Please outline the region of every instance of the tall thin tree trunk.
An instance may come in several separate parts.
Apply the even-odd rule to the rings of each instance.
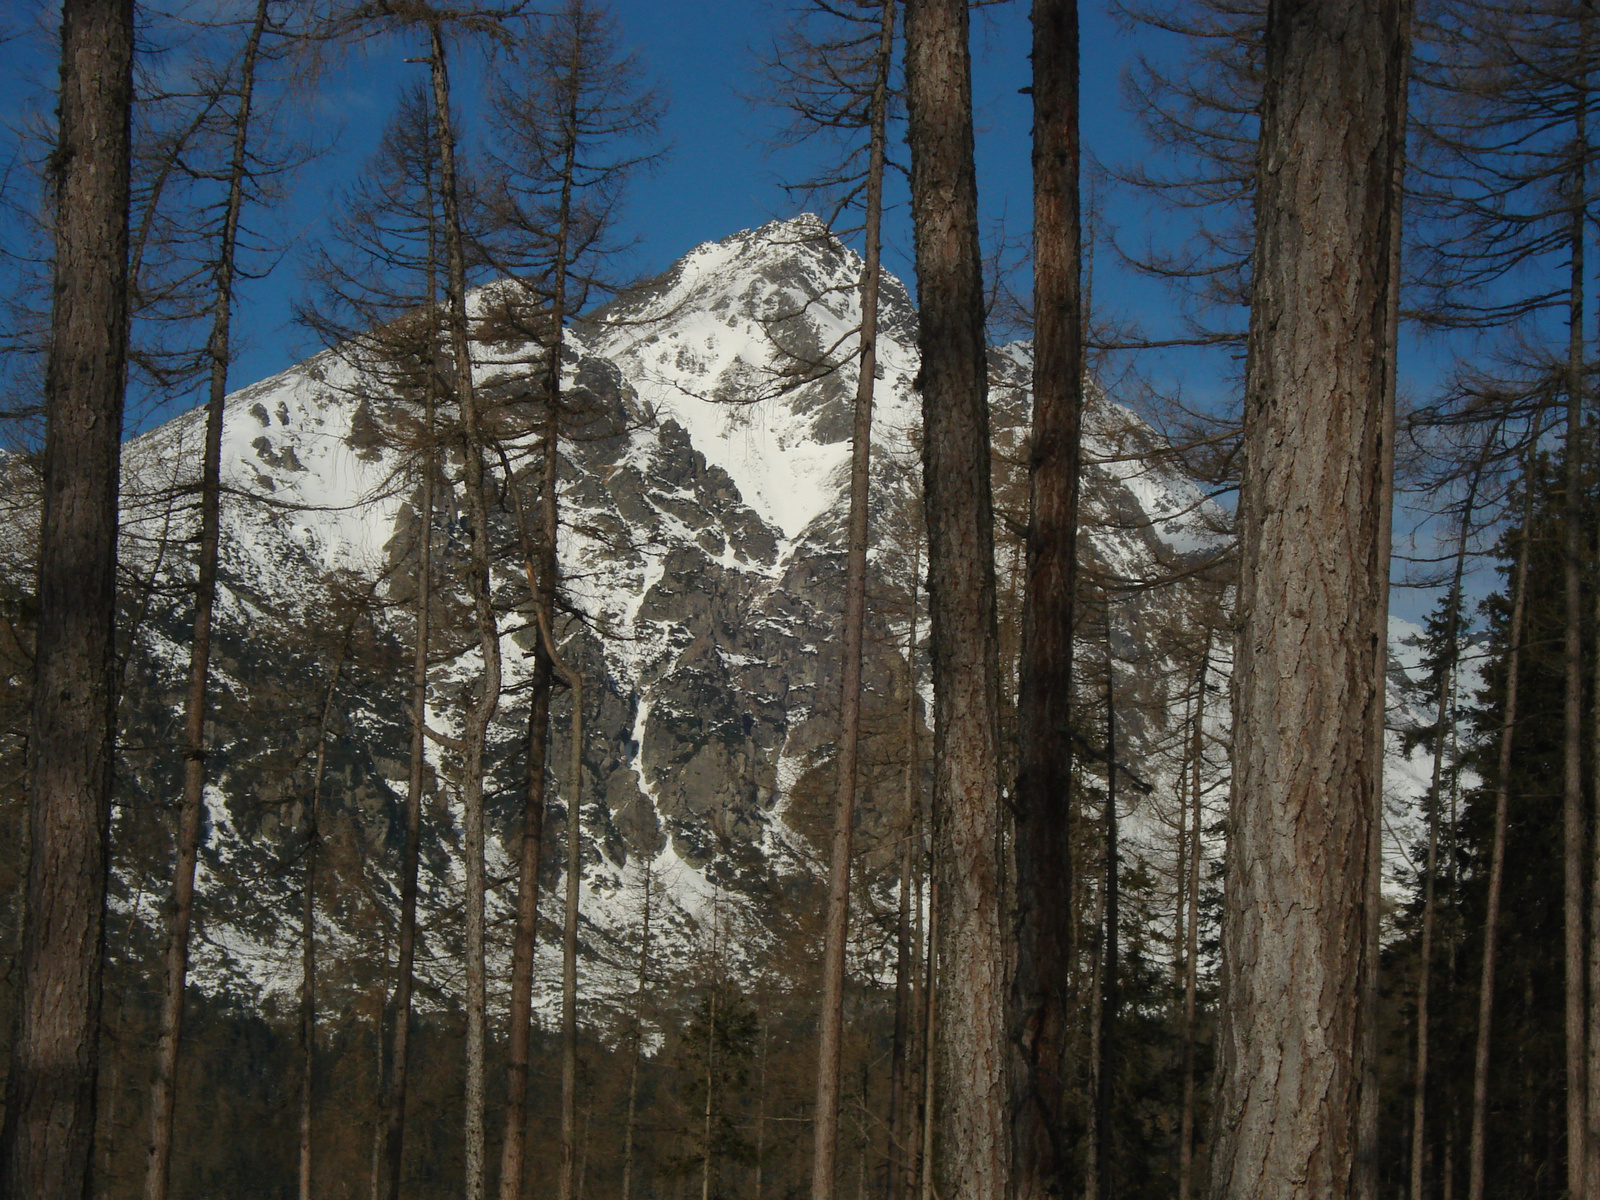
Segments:
[[[201,494],[201,530],[185,714],[183,790],[179,808],[172,916],[165,959],[165,979],[155,1075],[151,1087],[151,1126],[145,1178],[145,1200],[164,1200],[168,1192],[175,1108],[177,1067],[182,1035],[197,856],[203,826],[206,761],[205,742],[211,643],[220,539],[221,449],[231,349],[230,333],[238,233],[249,163],[247,154],[257,58],[267,21],[269,0],[259,0],[242,59],[238,111],[234,120],[225,215],[214,273],[215,293],[207,353],[210,363]]]
[[[1581,612],[1582,570],[1582,442],[1584,353],[1585,248],[1587,233],[1587,103],[1586,72],[1579,72],[1576,83],[1574,144],[1578,147],[1572,182],[1573,206],[1568,248],[1570,265],[1568,358],[1566,368],[1564,559],[1565,604],[1564,635],[1565,682],[1563,712],[1563,892],[1567,1183],[1569,1200],[1587,1200],[1587,1065],[1584,895],[1585,815],[1582,778],[1582,714],[1583,692]],[[1587,16],[1579,18],[1586,44]]]
[[[903,1200],[908,1181],[907,1120],[910,1107],[915,991],[912,978],[917,969],[912,946],[912,886],[920,840],[917,836],[919,762],[917,753],[916,676],[916,578],[920,571],[920,541],[913,546],[912,583],[907,636],[907,691],[905,732],[904,815],[896,924],[896,994],[891,1049],[891,1081],[889,1103],[889,1147],[885,1193],[888,1200]]]
[[[645,860],[641,945],[633,1018],[633,1031],[629,1077],[628,1103],[625,1127],[621,1200],[632,1200],[632,1183],[636,1131],[639,1072],[642,1057],[643,1009],[646,993],[650,930],[652,869],[649,862]],[[760,1200],[760,1130],[758,1125],[757,1176],[757,1200]],[[763,1039],[763,1071],[764,1067],[765,1042]]]
[[[538,883],[545,812],[552,669],[549,651],[541,640],[536,647],[530,687],[530,713],[526,741],[526,774],[522,853],[519,868],[517,932],[513,948],[508,1047],[506,1060],[508,1095],[500,1184],[501,1200],[517,1200],[521,1197],[528,1132],[527,1100],[532,1006],[532,975],[537,932]],[[552,623],[559,584],[559,506],[558,481],[564,335],[566,316],[574,176],[577,152],[578,69],[572,62],[561,137],[561,185],[557,202],[549,313],[550,344],[545,365],[545,409],[540,435],[542,462],[539,495],[540,529],[536,539],[519,518],[530,568],[529,583],[533,602]],[[575,34],[572,51],[575,60],[582,48]]]
[[[432,542],[437,466],[434,449],[436,372],[430,363],[425,394],[422,504],[419,522],[415,622],[411,685],[411,743],[405,815],[405,839],[401,867],[401,910],[397,938],[397,973],[385,1139],[385,1180],[382,1193],[389,1200],[399,1200],[402,1179],[404,1136],[408,1092],[422,806],[422,799],[427,779],[426,720],[431,624]],[[435,304],[431,269],[428,290],[430,312]],[[430,264],[433,258],[430,231]]]
[[[1086,1090],[1087,1124],[1084,1140],[1083,1192],[1085,1200],[1105,1200],[1100,1162],[1102,1151],[1100,1093],[1104,1040],[1101,1035],[1105,994],[1104,985],[1105,947],[1104,943],[1106,894],[1103,875],[1094,900],[1094,926],[1097,932],[1090,969],[1086,1040],[1088,1047],[1088,1086]]]
[[[1190,830],[1187,869],[1187,906],[1185,915],[1184,944],[1182,1063],[1183,1080],[1180,1120],[1178,1178],[1178,1200],[1190,1200],[1193,1189],[1196,1083],[1195,1076],[1196,1016],[1201,866],[1203,855],[1203,773],[1205,700],[1211,644],[1209,630],[1196,682],[1196,697],[1190,749]]]
[[[1266,17],[1246,399],[1237,647],[1234,681],[1234,774],[1223,939],[1225,951],[1212,1200],[1368,1198],[1374,1185],[1377,872],[1385,667],[1394,224],[1399,215],[1395,181],[1404,113],[1407,31],[1404,0],[1269,0]]]
[[[1097,1195],[1108,1198],[1115,1195],[1112,1118],[1117,1054],[1116,1028],[1120,998],[1119,974],[1120,876],[1119,826],[1117,807],[1117,744],[1114,680],[1115,663],[1112,653],[1108,607],[1107,614],[1107,670],[1106,693],[1107,729],[1107,790],[1104,818],[1105,853],[1104,958],[1100,987],[1102,997],[1098,1030],[1099,1048],[1096,1087]]]
[[[925,511],[929,542],[930,643],[935,702],[934,733],[935,878],[941,913],[937,946],[940,1036],[937,1043],[937,1161],[931,1164],[938,1195],[963,1200],[1002,1200],[1010,1191],[1011,1145],[1008,1119],[1005,932],[1002,928],[998,649],[987,389],[987,355],[973,145],[968,8],[965,0],[913,0],[906,7],[906,85],[919,312],[920,388],[923,400]]]
[[[465,849],[466,1015],[465,1158],[465,1200],[484,1200],[485,1039],[484,880],[484,759],[488,728],[498,704],[501,682],[501,660],[498,628],[492,605],[484,436],[477,407],[466,304],[466,272],[445,51],[438,15],[428,16],[431,77],[436,122],[447,269],[447,296],[454,382],[464,441],[464,478],[470,533],[467,574],[482,661],[479,695],[469,703],[463,730],[463,766],[461,787]]]
[[[1600,819],[1597,819],[1591,845],[1591,878],[1589,906],[1588,972],[1589,983],[1587,1017],[1588,1024],[1586,1121],[1587,1128],[1585,1173],[1589,1200],[1600,1198]],[[1590,738],[1595,803],[1600,806],[1600,592],[1596,593],[1594,634],[1597,640],[1594,673],[1594,697]],[[1600,562],[1600,533],[1597,533],[1595,562]]]
[[[1439,850],[1440,818],[1439,807],[1447,742],[1445,728],[1453,713],[1458,611],[1473,509],[1479,477],[1474,474],[1463,514],[1450,590],[1447,594],[1446,659],[1441,665],[1436,704],[1435,732],[1427,812],[1428,834],[1417,1002],[1417,1035],[1415,1055],[1410,1183],[1410,1200],[1422,1200],[1426,1143],[1427,1084],[1430,1052],[1430,1002],[1436,916],[1436,884]]]
[[[1068,998],[1075,932],[1072,926],[1070,831],[1072,767],[1070,734],[1083,372],[1078,107],[1078,0],[1034,0],[1032,13],[1034,256],[1034,346],[1032,431],[1029,445],[1030,511],[1018,696],[1019,759],[1014,800],[1017,925],[1011,1023],[1020,1060],[1013,1073],[1012,1114],[1016,1200],[1038,1200],[1063,1193],[1068,1159],[1063,1116],[1070,1037]]]
[[[934,1173],[937,1112],[936,1104],[938,1037],[937,1023],[938,975],[936,949],[938,943],[939,907],[937,882],[930,877],[928,896],[928,932],[925,968],[923,1030],[923,1093],[919,1200],[936,1200]]]
[[[577,1140],[577,935],[581,886],[581,825],[584,686],[580,670],[567,664],[557,651],[547,613],[541,610],[537,615],[541,636],[553,668],[568,686],[571,696],[570,792],[567,808],[566,882],[563,927],[561,1164],[558,1186],[558,1200],[573,1200],[576,1194]]]
[[[329,727],[335,694],[349,648],[347,628],[345,644],[335,665],[325,695],[319,722],[319,733],[306,827],[304,879],[302,898],[302,977],[300,993],[301,1041],[301,1083],[299,1122],[298,1200],[312,1200],[312,1155],[316,1013],[316,978],[315,891],[320,834],[319,821]]]
[[[872,415],[876,369],[883,178],[887,141],[886,126],[896,0],[882,0],[876,63],[870,106],[870,140],[864,216],[864,264],[858,291],[860,307],[860,343],[854,413],[847,540],[838,772],[823,961],[814,1119],[811,1192],[813,1200],[833,1200],[837,1161],[845,951],[848,938],[850,879],[861,718],[863,628],[865,622]]]
[[[1493,1008],[1509,804],[1509,782],[1517,720],[1519,677],[1526,604],[1526,592],[1531,540],[1532,490],[1531,454],[1524,464],[1524,498],[1508,640],[1504,714],[1498,750],[1495,801],[1480,973],[1469,1149],[1468,1200],[1483,1200],[1488,1086]]]

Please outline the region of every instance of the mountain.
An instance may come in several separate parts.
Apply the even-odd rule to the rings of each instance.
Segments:
[[[586,989],[621,989],[641,862],[653,864],[668,887],[665,958],[687,953],[713,900],[747,912],[743,954],[776,938],[774,912],[810,905],[826,821],[838,688],[838,638],[859,258],[809,215],[698,246],[668,271],[573,324],[565,384],[584,414],[561,448],[563,655],[580,663],[587,682],[582,910]],[[229,396],[225,422],[222,581],[217,614],[216,698],[197,977],[216,989],[274,993],[297,980],[291,861],[299,845],[326,677],[341,660],[325,793],[334,841],[324,939],[355,985],[372,976],[393,907],[408,745],[404,685],[420,479],[391,436],[396,419],[380,389],[332,350]],[[1124,764],[1152,796],[1170,795],[1181,754],[1179,644],[1205,600],[1193,588],[1135,586],[1202,560],[1221,544],[1221,515],[1167,458],[1153,430],[1093,388],[1084,497],[1091,560],[1121,583],[1105,633],[1085,638],[1086,663],[1115,648]],[[129,442],[125,455],[125,560],[145,583],[125,702],[141,734],[128,737],[119,820],[118,918],[153,937],[166,861],[162,809],[176,797],[176,740],[189,615],[191,496],[204,420],[197,409]],[[868,727],[860,848],[879,901],[891,894],[881,870],[901,833],[908,701],[925,736],[926,679],[908,692],[907,622],[918,488],[915,311],[902,284],[883,283],[874,455],[872,594],[866,674]],[[506,691],[490,738],[490,879],[510,877],[532,636],[524,615],[508,608],[501,619]],[[459,913],[459,828],[445,750],[432,746],[436,772],[425,816],[423,972],[448,994]],[[990,354],[998,504],[1020,518],[1017,460],[1028,412],[1029,348],[1015,343]],[[428,720],[448,735],[477,668],[470,648],[434,668]],[[459,462],[445,464],[434,535],[447,580],[463,549]],[[526,374],[515,347],[486,347],[478,368],[485,395],[514,396]],[[510,598],[520,577],[508,513],[497,512],[496,593]],[[556,770],[544,883],[557,883],[569,781]],[[1002,610],[1014,610],[1020,578],[1014,537],[1000,538]],[[355,628],[331,599],[331,584],[385,607]],[[1129,833],[1154,848],[1171,834],[1136,802]],[[557,693],[551,762],[566,763],[567,697]],[[546,939],[540,971],[554,973],[556,952]],[[507,445],[510,462],[526,461],[527,440]],[[491,898],[497,918],[509,911],[504,886]]]

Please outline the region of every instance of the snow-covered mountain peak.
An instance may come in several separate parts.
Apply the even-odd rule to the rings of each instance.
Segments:
[[[698,246],[664,274],[578,324],[585,349],[622,366],[643,402],[682,426],[708,461],[727,471],[752,509],[792,541],[838,498],[848,457],[860,311],[857,293],[863,262],[810,213]],[[903,442],[911,417],[911,383],[915,371],[914,314],[903,284],[885,275],[880,306],[878,443]]]

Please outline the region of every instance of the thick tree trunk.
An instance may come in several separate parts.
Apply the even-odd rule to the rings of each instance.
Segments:
[[[462,737],[464,745],[461,788],[465,850],[466,1016],[465,1155],[465,1200],[484,1200],[485,1039],[484,880],[484,758],[488,727],[498,704],[501,682],[501,660],[497,622],[492,608],[487,494],[483,433],[477,408],[466,306],[465,258],[459,208],[454,136],[451,126],[449,80],[441,31],[437,17],[429,19],[430,62],[439,158],[440,185],[447,265],[447,294],[454,382],[464,444],[464,485],[470,529],[467,574],[482,661],[479,693],[469,704]]]
[[[0,1191],[45,1200],[75,1200],[85,1192],[92,1151],[101,996],[107,844],[115,732],[115,616],[119,465],[126,351],[130,119],[134,20],[132,0],[63,0],[58,142],[50,161],[56,201],[51,340],[45,380],[46,416],[33,711],[29,749],[30,845],[18,1012],[0,1143]]]
[[[1526,464],[1523,475],[1525,492],[1509,629],[1503,723],[1499,741],[1489,873],[1486,886],[1484,941],[1481,957],[1469,1151],[1468,1200],[1483,1200],[1488,1086],[1493,1008],[1509,804],[1509,781],[1517,722],[1519,674],[1526,605],[1526,590],[1531,541],[1532,483]]]
[[[1034,351],[1030,513],[1018,700],[1019,759],[1014,798],[1017,917],[1016,965],[1012,991],[1011,1034],[1020,1056],[1013,1075],[1012,1111],[1016,1200],[1036,1200],[1065,1193],[1068,1157],[1063,1118],[1070,1036],[1068,998],[1075,931],[1072,927],[1070,829],[1071,793],[1071,702],[1083,373],[1078,118],[1078,16],[1076,0],[1033,0]]]
[[[333,702],[348,649],[348,630],[346,644],[332,672],[322,708],[312,786],[307,813],[302,911],[302,977],[300,993],[301,1041],[301,1084],[299,1122],[298,1200],[312,1200],[314,1074],[316,1026],[316,966],[315,903],[317,866],[320,838],[319,824],[329,728]]]
[[[1583,329],[1587,211],[1587,158],[1584,150],[1575,164],[1570,239],[1569,343],[1566,378],[1564,557],[1565,606],[1564,637],[1565,681],[1563,715],[1563,885],[1566,1115],[1568,1200],[1586,1200],[1587,1133],[1586,953],[1584,903],[1585,815],[1582,776],[1582,713],[1583,695],[1581,601],[1583,564],[1582,523],[1582,422],[1585,339]],[[1575,145],[1586,146],[1587,92],[1580,82],[1575,99]]]
[[[929,542],[930,639],[934,694],[935,878],[942,914],[936,948],[940,989],[936,1093],[939,1099],[934,1186],[938,1195],[966,1200],[1002,1200],[1010,1190],[1004,930],[1001,919],[998,659],[984,306],[978,238],[966,0],[914,0],[906,7],[906,73],[921,363],[918,382],[923,398],[925,505]]]
[[[1399,214],[1393,179],[1403,112],[1406,30],[1401,0],[1272,0],[1267,12],[1246,408],[1238,641],[1234,679],[1234,772],[1224,930],[1224,972],[1212,1200],[1366,1198],[1372,1186],[1377,872],[1386,609],[1392,224]]]
[[[176,1077],[181,1044],[197,857],[203,822],[206,755],[205,742],[212,625],[219,555],[221,493],[220,460],[231,345],[230,331],[238,231],[249,164],[247,157],[256,63],[268,16],[268,0],[259,0],[242,59],[238,110],[234,121],[225,216],[214,270],[215,288],[212,326],[207,350],[210,366],[201,490],[201,521],[198,568],[185,712],[183,791],[179,807],[172,915],[165,961],[165,979],[155,1076],[151,1085],[151,1127],[145,1178],[145,1200],[165,1200],[168,1190],[176,1095]]]
[[[837,1158],[845,955],[848,936],[850,879],[861,718],[863,629],[865,621],[872,415],[876,372],[881,220],[889,82],[894,30],[895,0],[883,0],[873,88],[870,103],[870,140],[865,202],[864,264],[859,286],[860,343],[854,413],[847,540],[838,772],[823,961],[814,1119],[811,1193],[813,1200],[833,1200]]]

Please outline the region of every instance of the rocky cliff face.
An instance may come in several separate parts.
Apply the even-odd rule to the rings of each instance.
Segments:
[[[574,325],[565,376],[578,412],[560,461],[566,615],[557,634],[588,680],[583,821],[586,980],[619,972],[639,863],[654,864],[668,889],[667,938],[690,938],[710,895],[742,898],[756,914],[748,937],[762,938],[762,910],[808,902],[826,809],[838,699],[838,655],[858,258],[805,216],[698,247],[665,274]],[[407,758],[406,661],[420,489],[380,390],[331,352],[234,394],[227,409],[222,601],[219,608],[218,701],[204,886],[204,975],[218,985],[270,990],[295,979],[293,936],[279,898],[304,818],[310,758],[331,663],[345,662],[334,704],[326,803],[334,814],[326,938],[356,985],[385,952]],[[197,411],[141,437],[127,446],[127,557],[137,576],[156,580],[130,661],[128,703],[144,732],[127,749],[118,898],[131,930],[153,926],[165,859],[159,809],[176,795],[178,701],[186,657],[188,550],[173,540],[194,522],[169,487],[195,474],[203,420]],[[884,287],[875,447],[874,553],[868,665],[868,760],[861,843],[868,862],[882,862],[902,827],[907,722],[924,719],[907,653],[917,488],[914,311],[902,285]],[[1198,488],[1169,467],[1136,462],[1157,440],[1136,418],[1097,393],[1088,426],[1094,440],[1085,494],[1095,560],[1128,581],[1204,554],[1217,542]],[[521,570],[505,511],[496,515],[507,690],[492,735],[490,878],[507,879],[520,794],[531,632],[514,602]],[[1108,637],[1131,662],[1128,760],[1141,764],[1166,734],[1167,651],[1156,634],[1187,601],[1133,591],[1115,606]],[[434,746],[423,898],[436,996],[450,988],[459,886],[457,821],[449,753]],[[993,399],[1000,461],[1017,449],[1027,418],[1028,354],[1025,344],[993,352]],[[449,577],[463,546],[458,460],[444,463],[435,521],[443,625],[461,602]],[[476,675],[474,653],[441,654],[430,691],[429,722],[448,732]],[[521,377],[515,354],[490,348],[480,368],[486,390],[514,398]],[[554,884],[568,802],[565,769],[557,770],[544,878]],[[566,763],[567,699],[557,694],[552,763]],[[372,617],[347,618],[329,586],[379,605]],[[1016,588],[1016,561],[1001,556],[1002,591]]]

